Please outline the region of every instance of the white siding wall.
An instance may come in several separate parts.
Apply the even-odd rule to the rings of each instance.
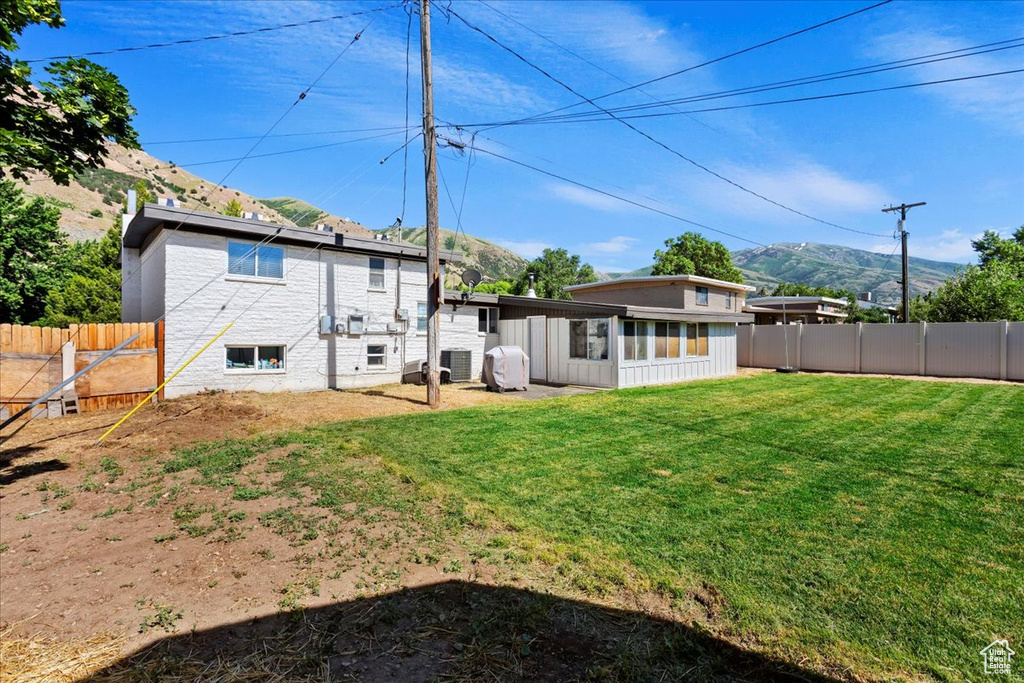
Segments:
[[[479,306],[459,306],[454,309],[449,305],[444,305],[440,312],[440,327],[441,349],[469,349],[472,353],[472,376],[474,382],[479,379],[482,367],[484,353],[500,343],[500,334],[481,334],[478,330]],[[426,333],[410,336],[407,356],[409,360],[426,360]]]
[[[166,387],[168,397],[210,389],[271,391],[358,387],[399,381],[405,359],[425,358],[425,338],[416,334],[417,302],[425,300],[426,270],[424,262],[401,261],[401,295],[399,299],[398,259],[386,258],[385,290],[372,292],[368,285],[368,256],[332,251],[319,254],[304,247],[285,247],[284,280],[277,281],[220,275],[207,285],[208,280],[227,269],[227,238],[180,231],[167,234],[165,266],[156,256],[145,262],[146,277],[166,272],[166,307],[170,309],[203,286],[203,290],[167,316],[165,357],[168,375],[175,370],[228,323],[235,321],[229,330]],[[236,343],[286,347],[285,372],[225,370],[225,348]],[[474,341],[474,368],[477,373],[488,338],[477,336],[477,309],[468,307],[441,322],[441,347],[470,347],[466,340]],[[347,322],[349,314],[364,314],[366,335],[318,334],[321,315],[333,315],[335,322]],[[384,368],[367,368],[367,346],[385,345],[386,359]],[[409,311],[409,323],[399,323],[399,333],[387,333],[387,323],[395,323],[395,305]]]
[[[142,275],[139,267],[140,261],[139,250],[131,248],[122,248],[121,257],[121,270],[122,274],[121,293],[121,322],[142,322],[141,306],[142,294]]]
[[[162,231],[147,248],[142,258],[138,249],[126,248],[122,250],[122,271],[124,279],[122,283],[122,322],[154,322],[165,314],[165,254],[167,234]]]
[[[649,359],[645,361],[628,361],[624,359],[619,359],[618,376],[618,388],[671,383],[695,379],[731,375],[736,373],[736,327],[735,323],[709,324],[708,357],[686,357],[679,359],[654,359],[654,323],[647,322]],[[680,340],[685,351],[686,339]],[[621,335],[621,321],[619,331]]]
[[[593,361],[581,359],[573,359],[569,357],[569,320],[564,318],[548,319],[548,332],[547,359],[548,381],[555,383],[574,384],[601,387],[615,387],[617,379],[616,364],[615,360],[618,356],[617,317],[612,317],[609,321],[609,359],[605,361]]]

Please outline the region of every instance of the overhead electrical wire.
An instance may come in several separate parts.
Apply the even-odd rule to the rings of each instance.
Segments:
[[[851,228],[813,216],[756,192],[696,161],[657,139],[620,117],[614,114],[551,74],[496,38],[467,20],[454,10],[447,8],[447,13],[455,17],[472,30],[478,33],[531,68],[537,71],[574,95],[586,101],[596,108],[649,141],[699,169],[731,185],[744,192],[792,213],[822,224],[853,233],[875,236],[885,236],[878,233],[873,233]]]
[[[803,86],[924,65],[1024,47],[1024,37],[993,43],[856,68],[758,85],[689,96],[659,100],[646,104],[638,104],[609,107],[607,111],[617,114],[732,97]],[[557,122],[569,122],[583,119],[592,120],[604,120],[604,116],[597,119],[598,113],[590,111],[533,118],[527,120],[517,119],[491,123],[461,124],[465,127],[495,128],[516,125],[528,125]],[[675,113],[689,113],[681,110],[674,109]]]
[[[816,30],[889,4],[893,0],[884,0],[879,2],[843,15],[827,20],[745,48],[658,77],[592,98],[591,102],[602,100],[623,93],[640,88],[715,64],[783,41]],[[544,116],[580,106],[584,103],[577,102],[542,113],[534,116]],[[442,10],[453,13],[450,9]]]
[[[259,145],[295,108],[323,78],[348,50],[360,39],[362,35],[374,22],[379,15],[375,14],[370,20],[344,47],[338,54],[299,95],[294,101],[247,152],[243,157],[238,158],[236,162],[214,187],[219,187],[223,186],[228,177],[246,160]],[[157,321],[163,320],[168,315],[223,275],[225,273],[220,273],[159,317]],[[258,247],[268,243],[277,237],[278,231],[255,243],[248,253],[254,253]],[[121,279],[129,281],[136,276],[152,253],[142,257],[134,271],[126,278]],[[177,231],[199,208],[195,207],[170,230]]]
[[[767,244],[730,231],[724,230],[687,218],[671,211],[661,209],[573,179],[567,176],[549,171],[533,165],[481,147],[475,146],[477,152],[499,159],[607,197],[668,218],[680,222],[760,247],[785,249],[789,249],[779,244]],[[836,263],[790,249],[789,250],[811,260],[817,260],[835,267]],[[867,272],[876,271],[880,273],[882,269],[851,264],[842,264]]]
[[[410,8],[405,8],[408,14],[405,59],[405,97],[404,101],[405,109],[405,140],[403,160],[403,175],[401,212],[397,220],[400,242],[406,213],[407,201],[408,173],[408,148],[409,144],[410,96],[411,87],[410,82],[410,76],[411,30],[413,13]]]
[[[388,10],[401,6],[401,4],[394,4],[367,10],[266,27],[174,41],[86,52],[68,55],[56,55],[51,57],[22,60],[26,63],[34,63],[73,58],[91,57],[171,47],[259,34],[329,22]]]
[[[312,131],[288,133],[281,133],[266,135],[229,136],[212,138],[200,138],[169,140],[145,141],[139,142],[143,147],[150,146],[194,143],[217,142],[233,141],[255,139],[262,137],[266,139],[277,138],[329,135],[371,132],[402,131],[409,127],[395,126],[383,127],[328,130],[324,131]]]

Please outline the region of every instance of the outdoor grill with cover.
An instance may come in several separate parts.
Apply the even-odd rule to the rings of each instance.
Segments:
[[[527,390],[529,385],[529,358],[519,346],[499,346],[486,351],[484,358],[481,379],[487,386],[488,390],[496,390],[500,392],[510,389]]]

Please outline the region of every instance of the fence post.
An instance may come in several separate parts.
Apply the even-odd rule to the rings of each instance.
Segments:
[[[755,331],[757,326],[755,322],[749,325],[750,333],[748,339],[748,352],[747,365],[750,367],[756,367],[754,361],[754,339]]]
[[[61,366],[62,370],[61,381],[65,381],[75,374],[76,347],[74,341],[69,341],[64,343],[61,349]],[[64,395],[75,395],[75,387],[72,385],[61,393]]]
[[[1008,356],[1007,349],[1009,324],[1007,319],[999,322],[999,347],[1000,363],[999,380],[1006,380],[1008,371]]]
[[[856,322],[855,364],[855,373],[861,373],[862,355],[862,338],[863,322]]]
[[[797,369],[801,369],[801,359],[802,333],[803,323],[798,322],[796,326],[796,341],[795,366]],[[788,345],[788,334],[786,338]]]
[[[918,374],[924,376],[926,373],[926,346],[927,324],[925,321],[920,321],[919,326],[918,345],[919,349],[918,358]]]
[[[162,387],[152,401],[157,402],[165,400],[163,385],[165,377],[165,325],[164,321],[157,321],[155,324],[155,338],[157,354],[157,385]]]

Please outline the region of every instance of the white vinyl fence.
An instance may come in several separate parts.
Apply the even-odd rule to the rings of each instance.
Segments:
[[[773,368],[789,365],[798,369],[841,372],[896,374],[1024,380],[1024,322],[884,324],[818,325],[739,325],[737,339],[737,360],[739,366]]]

